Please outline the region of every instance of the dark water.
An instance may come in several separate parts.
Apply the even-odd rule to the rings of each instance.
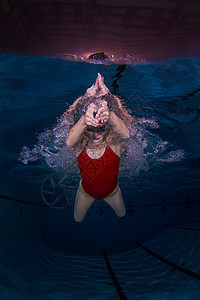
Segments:
[[[0,59],[1,162],[1,177],[0,186],[1,202],[0,221],[1,299],[118,299],[114,286],[110,285],[111,281],[102,253],[102,249],[106,250],[117,276],[128,299],[199,299],[200,295],[199,281],[160,262],[136,246],[136,242],[145,243],[146,247],[178,265],[184,264],[184,268],[200,274],[199,241],[200,201],[199,197],[200,175],[200,145],[199,141],[200,60],[196,58],[187,59],[183,58],[163,63],[150,63],[122,66],[72,62],[49,58],[1,54]],[[85,93],[86,89],[94,83],[98,72],[102,74],[109,89],[123,100],[128,108],[132,110],[132,115],[145,120],[155,120],[159,124],[159,128],[140,127],[141,139],[137,135],[138,148],[134,148],[136,157],[130,163],[137,172],[123,173],[124,159],[119,177],[120,185],[127,208],[127,216],[122,219],[117,218],[108,206],[102,202],[95,202],[84,222],[80,225],[73,221],[73,204],[75,193],[80,175],[72,176],[65,181],[65,174],[60,177],[64,180],[58,183],[53,170],[43,159],[25,165],[18,160],[21,148],[25,145],[31,148],[38,143],[38,134],[55,125],[58,118],[76,98]],[[48,191],[53,179],[55,187],[54,194],[49,196],[43,192]],[[61,208],[57,208],[51,203],[61,195]],[[167,141],[167,146],[162,149],[154,147]],[[148,168],[141,167],[144,158]],[[141,150],[144,156],[140,158]],[[63,190],[68,193],[63,195]]]

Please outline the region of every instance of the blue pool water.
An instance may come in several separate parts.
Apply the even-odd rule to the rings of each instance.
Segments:
[[[141,243],[151,250],[179,266],[183,264],[184,268],[200,274],[200,258],[199,254],[200,238],[200,201],[199,197],[200,177],[200,125],[199,121],[200,79],[200,60],[196,58],[187,59],[181,58],[165,62],[154,62],[120,66],[67,61],[56,58],[25,56],[2,53],[0,57],[0,94],[1,170],[0,193],[1,197],[0,224],[0,272],[0,299],[59,299],[119,299],[108,271],[101,251],[105,249],[122,288],[128,299],[199,299],[200,293],[199,280],[178,271],[159,261],[137,246],[137,242]],[[94,83],[99,71],[102,75],[109,90],[122,99],[136,121],[145,120],[144,124],[136,125],[137,133],[133,132],[130,147],[130,156],[122,157],[119,181],[127,209],[126,218],[117,218],[108,206],[102,201],[96,201],[83,223],[78,224],[73,221],[73,203],[80,175],[77,171],[73,155],[65,145],[59,145],[64,150],[57,155],[54,145],[49,159],[46,148],[42,153],[41,148],[36,160],[23,162],[19,158],[24,146],[31,150],[36,145],[47,147],[40,135],[57,126],[59,118],[68,107]],[[148,126],[146,119],[159,126]],[[53,183],[55,187],[53,195],[49,193]],[[53,201],[59,199],[54,206]]]

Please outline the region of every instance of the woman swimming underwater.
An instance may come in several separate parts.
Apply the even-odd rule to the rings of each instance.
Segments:
[[[19,160],[25,164],[44,158],[48,166],[54,170],[51,175],[57,177],[63,176],[62,180],[57,180],[62,183],[61,189],[65,181],[65,189],[71,188],[76,192],[76,196],[67,196],[67,205],[70,206],[75,197],[74,216],[76,221],[81,222],[95,199],[99,200],[104,199],[113,209],[119,218],[125,215],[125,207],[121,192],[118,183],[118,173],[120,176],[120,180],[127,184],[129,188],[135,188],[134,182],[131,178],[159,163],[181,161],[184,157],[184,153],[183,149],[167,152],[168,148],[171,147],[170,142],[164,141],[157,135],[146,128],[157,128],[160,126],[153,117],[149,119],[138,117],[135,113],[129,114],[132,109],[126,109],[119,98],[111,93],[104,83],[103,78],[99,73],[95,84],[87,90],[85,94],[76,99],[72,105],[67,109],[52,128],[45,130],[38,135],[38,141],[31,150],[27,145],[22,148]],[[80,169],[81,178],[80,183],[77,174]],[[43,185],[42,183],[41,194],[43,191]],[[79,181],[79,189],[76,189]]]
[[[83,221],[88,210],[96,198],[98,200],[102,199],[112,207],[118,217],[124,216],[126,211],[120,188],[119,187],[117,177],[118,177],[120,157],[122,150],[120,140],[127,139],[130,137],[129,131],[124,121],[113,112],[109,110],[108,105],[110,93],[104,83],[103,78],[99,73],[95,85],[86,91],[87,98],[91,98],[91,102],[88,107],[85,114],[79,120],[70,130],[67,137],[66,142],[67,145],[73,147],[79,142],[78,147],[75,147],[75,151],[82,178],[77,191],[74,209],[74,217],[77,222]]]

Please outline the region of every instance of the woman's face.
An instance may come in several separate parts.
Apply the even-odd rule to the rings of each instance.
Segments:
[[[102,126],[95,127],[91,126],[87,126],[85,133],[87,137],[88,137],[90,141],[94,142],[96,144],[100,143],[104,141],[108,135],[110,130],[110,128],[104,125]]]

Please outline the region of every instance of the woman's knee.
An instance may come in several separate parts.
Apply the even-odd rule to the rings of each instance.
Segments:
[[[82,222],[84,219],[87,213],[87,212],[91,206],[94,201],[94,198],[93,198],[89,196],[89,197],[83,193],[81,189],[80,188],[77,192],[77,194],[74,209],[74,218],[76,222]]]
[[[115,213],[116,213],[118,217],[124,217],[126,214],[126,208],[125,207],[123,208],[119,211],[115,211]]]
[[[74,218],[76,222],[82,222],[84,219],[87,213],[88,209],[88,207],[84,206],[79,203],[76,203],[74,209]]]
[[[74,219],[75,221],[80,223],[81,222],[84,220],[85,216],[78,216],[75,212],[74,217]]]
[[[122,217],[126,215],[126,209],[121,192],[120,188],[118,188],[116,192],[112,195],[104,199],[106,203],[108,203],[112,208],[118,217]]]

